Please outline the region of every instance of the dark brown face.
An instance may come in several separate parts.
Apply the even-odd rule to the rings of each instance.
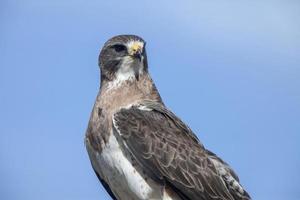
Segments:
[[[123,80],[130,79],[134,78],[138,80],[140,74],[147,71],[147,62],[145,48],[145,43],[143,39],[137,36],[133,35],[119,35],[121,36],[116,36],[107,41],[101,51],[99,58],[99,64],[101,71],[101,81],[105,80],[106,81],[112,81],[118,79]]]

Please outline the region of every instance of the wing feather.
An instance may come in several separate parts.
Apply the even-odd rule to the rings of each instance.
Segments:
[[[118,136],[123,138],[124,144],[140,164],[162,181],[167,182],[184,196],[190,199],[205,199],[209,200],[217,199],[219,200],[250,199],[249,195],[240,187],[233,187],[228,183],[226,178],[231,177],[240,186],[236,175],[230,167],[213,153],[205,149],[193,132],[178,118],[171,112],[162,105],[154,102],[145,101],[142,106],[149,109],[142,109],[138,106],[133,106],[129,108],[124,108],[117,112],[113,117],[113,124],[115,132]]]

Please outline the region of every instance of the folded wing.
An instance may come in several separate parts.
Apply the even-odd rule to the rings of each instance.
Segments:
[[[228,200],[241,199],[245,200],[250,198],[246,191],[240,186],[238,178],[229,166],[214,154],[204,148],[195,135],[180,119],[162,105],[151,101],[145,101],[143,104],[122,109],[113,116],[114,133],[121,138],[125,147],[136,159],[146,171],[150,172],[156,178],[174,188],[179,194],[184,199],[192,200],[197,199],[224,199]]]

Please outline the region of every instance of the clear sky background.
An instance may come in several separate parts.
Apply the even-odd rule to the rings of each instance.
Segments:
[[[98,54],[104,42],[111,37],[118,34],[137,34],[146,40],[150,71],[167,106],[186,122],[194,131],[207,148],[213,151],[229,163],[239,175],[241,182],[255,200],[300,200],[300,18],[300,2],[296,0],[261,0],[245,1],[237,0],[177,1],[173,0],[157,1],[76,0],[72,1],[56,0],[43,1],[39,0],[0,0],[0,200],[109,200],[109,197],[99,183],[92,169],[85,149],[83,140],[89,117],[99,86],[99,70],[97,64]]]

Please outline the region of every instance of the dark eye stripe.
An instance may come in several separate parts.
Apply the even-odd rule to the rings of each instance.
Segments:
[[[118,44],[114,45],[113,47],[116,52],[120,52],[125,51],[127,50],[126,46]]]

